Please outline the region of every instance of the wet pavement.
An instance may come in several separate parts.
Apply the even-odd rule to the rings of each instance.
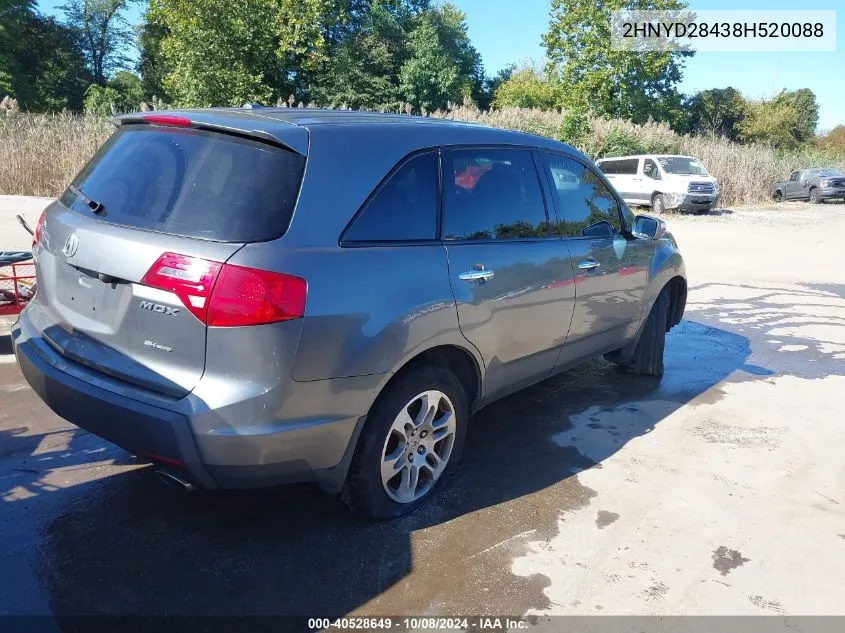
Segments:
[[[792,230],[819,210],[796,210],[797,217],[761,226],[739,213],[731,221],[689,218],[670,224],[687,258],[691,288],[686,319],[667,337],[665,377],[659,381],[628,375],[598,359],[491,405],[472,419],[463,460],[445,493],[415,514],[389,523],[365,523],[352,516],[339,500],[309,485],[249,492],[181,494],[163,487],[148,469],[121,450],[56,418],[32,393],[11,361],[8,337],[0,338],[0,614],[230,615],[279,614],[318,617],[349,614],[772,613],[845,613],[845,434],[841,426],[845,389],[845,283],[841,265],[795,272],[787,260],[838,255],[835,235],[845,234],[845,206],[825,205],[826,235]],[[738,247],[751,238],[757,246],[746,257]]]

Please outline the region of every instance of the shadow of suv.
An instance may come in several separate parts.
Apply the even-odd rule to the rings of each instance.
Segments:
[[[157,464],[168,479],[183,487],[242,488],[315,480],[364,516],[387,519],[413,510],[441,487],[461,457],[469,416],[484,405],[600,354],[641,375],[661,376],[665,333],[681,320],[686,300],[685,268],[676,244],[660,219],[633,215],[589,159],[567,145],[525,134],[426,118],[338,111],[260,108],[193,110],[118,117],[117,130],[39,221],[35,252],[39,290],[12,331],[19,367],[34,390],[61,417]]]

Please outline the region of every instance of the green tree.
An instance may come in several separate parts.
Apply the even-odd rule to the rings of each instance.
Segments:
[[[18,99],[22,107],[31,110],[59,110],[63,108],[81,108],[84,91],[90,80],[82,53],[78,47],[72,31],[52,18],[42,16],[35,11],[33,2],[29,0],[0,0],[0,95],[10,94]]]
[[[739,139],[741,125],[747,113],[747,103],[741,93],[732,87],[721,89],[715,89],[705,90],[697,93],[687,102],[686,107],[688,114],[687,124],[682,131],[696,133],[710,133],[725,137],[735,141]]]
[[[164,79],[168,71],[161,50],[161,42],[169,33],[168,29],[160,23],[145,19],[139,27],[138,42],[139,56],[136,69],[140,76],[145,98],[150,99],[154,96],[169,102],[169,98],[163,86]]]
[[[146,17],[159,38],[155,67],[162,69],[161,85],[176,105],[205,107],[222,105],[239,106],[246,102],[268,102],[290,90],[285,71],[278,54],[280,46],[277,30],[279,15],[279,0],[253,0],[249,2],[219,2],[215,0],[150,0]]]
[[[799,144],[794,131],[799,125],[799,115],[794,106],[784,101],[773,100],[765,101],[748,102],[747,115],[741,124],[739,138],[741,142],[750,143],[764,143],[777,148],[787,149],[796,148]]]
[[[493,105],[499,108],[510,106],[514,107],[537,108],[549,110],[562,107],[564,99],[561,83],[551,81],[533,68],[526,67],[513,71],[508,78],[496,89],[493,99]]]
[[[793,132],[797,142],[802,143],[809,141],[815,137],[819,119],[819,107],[814,93],[807,87],[793,91],[783,91],[777,95],[773,101],[779,104],[790,106],[795,109],[798,119],[794,128]]]
[[[415,27],[409,34],[408,43],[410,55],[400,71],[400,87],[403,98],[417,111],[430,111],[446,107],[448,102],[460,103],[466,100],[478,101],[483,89],[483,69],[480,56],[469,40],[464,13],[448,2],[424,12],[420,16]]]
[[[78,35],[80,46],[84,52],[95,82],[103,85],[113,71],[126,66],[127,62],[126,52],[134,40],[134,32],[123,13],[132,0],[70,0],[61,7],[65,14],[65,21]]]
[[[836,152],[845,152],[845,125],[840,124],[828,132],[824,135],[817,138],[817,145],[823,149]]]
[[[818,120],[818,108],[814,94],[808,88],[794,91],[783,91],[770,100],[763,100],[749,103],[747,115],[741,124],[739,137],[742,142],[762,142],[778,148],[792,149],[811,142],[815,137],[815,130]]]
[[[397,79],[402,64],[406,56],[405,33],[400,17],[376,2],[355,30],[345,39],[335,46],[321,73],[315,76],[309,88],[311,98],[320,105],[334,107],[344,105],[356,109],[396,109],[399,104],[399,87]]]
[[[26,48],[22,56],[26,68],[30,70],[27,85],[20,93],[27,108],[33,110],[59,111],[63,109],[77,110],[81,109],[85,90],[92,80],[83,51],[79,47],[74,32],[51,17],[40,16],[30,22],[25,36]]]
[[[12,94],[16,95],[20,78],[23,74],[19,57],[21,40],[27,23],[35,17],[34,0],[0,0],[0,95]]]
[[[692,54],[687,52],[636,52],[611,50],[610,11],[627,9],[679,11],[687,7],[681,0],[552,0],[549,29],[542,39],[551,66],[549,75],[557,73],[562,84],[567,109],[590,110],[599,115],[628,119],[641,124],[649,119],[672,121],[678,117],[680,110],[680,96],[675,88],[682,77],[683,57]]]

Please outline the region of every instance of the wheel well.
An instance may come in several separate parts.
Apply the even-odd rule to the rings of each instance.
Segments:
[[[419,364],[436,365],[447,368],[454,373],[461,383],[467,395],[467,401],[470,411],[474,410],[481,394],[481,375],[477,362],[470,352],[463,348],[452,345],[444,345],[428,349],[414,357],[399,369],[391,380],[411,367]]]
[[[667,286],[669,290],[669,317],[667,321],[667,331],[679,323],[682,319],[685,307],[687,294],[687,285],[686,280],[682,277],[678,276],[673,278],[668,282]]]

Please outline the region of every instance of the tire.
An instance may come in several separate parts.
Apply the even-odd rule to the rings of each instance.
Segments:
[[[653,213],[657,215],[662,214],[665,210],[665,201],[662,193],[657,193],[653,195],[651,202],[651,208]]]
[[[410,513],[431,499],[445,484],[457,465],[465,442],[468,414],[466,394],[458,378],[449,370],[439,366],[418,365],[410,367],[395,377],[377,399],[369,413],[357,445],[341,495],[343,500],[356,515],[369,519],[382,520],[398,517]],[[382,466],[386,454],[399,456],[392,462],[404,464],[387,483],[383,483]],[[414,428],[415,437],[395,429],[403,409],[409,416],[408,421],[424,420]],[[437,398],[439,407],[434,414],[434,424],[426,422],[423,408],[430,412],[432,405],[426,406],[422,398],[426,392],[437,392],[446,398],[435,395],[428,396],[428,402]],[[409,472],[416,461],[418,484],[412,492],[416,497],[397,498],[410,490],[410,485],[402,487],[411,478],[406,479],[405,471]],[[443,419],[449,408],[453,417],[454,428],[451,434],[440,431],[450,424],[448,420],[437,427],[437,421]],[[436,475],[432,466],[434,456],[445,457],[445,464],[438,468]],[[439,432],[441,439],[433,439]]]
[[[821,201],[819,197],[817,187],[812,187],[809,192],[809,204],[819,204]]]
[[[773,198],[776,202],[780,202],[783,201],[783,195],[781,191],[779,190],[775,190],[772,196]]]
[[[668,318],[669,300],[669,289],[664,287],[654,304],[643,328],[630,362],[626,368],[630,371],[637,374],[656,377],[662,376],[664,368],[663,361]]]

